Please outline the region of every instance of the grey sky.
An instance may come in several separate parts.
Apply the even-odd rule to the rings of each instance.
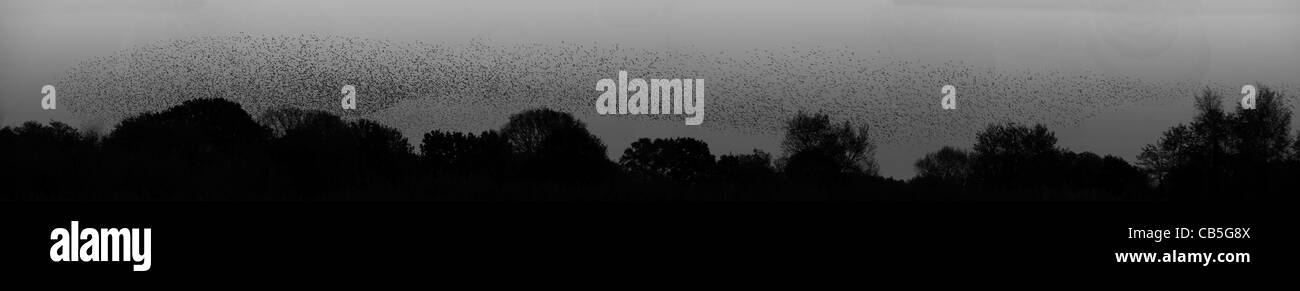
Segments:
[[[1293,84],[1300,81],[1300,3],[1288,0],[1106,1],[1063,0],[1051,1],[1010,0],[992,1],[917,0],[907,1],[643,1],[396,1],[287,0],[279,1],[136,0],[132,1],[48,0],[0,1],[0,122],[11,124],[29,120],[71,119],[65,110],[39,110],[40,86],[50,83],[81,60],[156,41],[202,35],[255,34],[327,34],[410,41],[455,42],[477,39],[503,44],[564,41],[596,41],[652,49],[692,48],[721,51],[784,47],[830,47],[936,64],[952,60],[1009,71],[1026,69],[1087,70],[1148,80],[1195,79],[1211,83],[1236,84],[1252,83]],[[1191,107],[1183,103],[1123,108],[1097,116],[1071,128],[1056,128],[1063,146],[1133,159],[1142,144],[1149,143],[1167,126],[1188,120]],[[878,154],[886,176],[910,177],[911,162],[937,145],[885,145]],[[744,152],[753,147],[776,151],[776,137],[729,134],[709,141],[715,153]],[[638,126],[635,122],[604,122],[591,125],[618,152],[635,136],[617,129]],[[649,126],[634,133],[639,136],[701,135],[697,128]],[[591,85],[597,80],[572,80]]]

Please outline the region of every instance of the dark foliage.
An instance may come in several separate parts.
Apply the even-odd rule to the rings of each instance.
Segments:
[[[412,176],[416,166],[409,142],[399,131],[368,120],[346,121],[330,113],[287,108],[267,112],[259,119],[276,133],[267,149],[273,160],[272,168],[279,170],[282,186],[278,193],[289,198],[314,198],[322,196],[339,196],[346,197],[372,189],[398,189],[407,176]]]
[[[146,113],[123,120],[103,141],[103,166],[108,167],[103,173],[109,189],[116,190],[116,195],[146,199],[224,199],[231,196],[246,198],[262,194],[251,192],[263,189],[272,181],[266,150],[271,133],[251,118],[238,104],[218,99],[199,99],[188,101],[164,111]]]
[[[459,172],[469,175],[483,175],[499,178],[509,171],[511,160],[512,151],[509,141],[503,136],[495,131],[486,131],[480,134],[453,132],[444,132],[435,130],[425,134],[420,147],[420,153],[425,166],[437,172],[451,174]]]
[[[800,114],[788,120],[782,158],[776,160],[767,152],[715,156],[704,141],[688,138],[640,139],[630,145],[616,163],[606,157],[606,146],[572,115],[543,108],[515,113],[500,129],[474,133],[432,131],[424,134],[417,151],[399,131],[367,119],[347,120],[327,112],[285,108],[270,111],[254,120],[237,104],[219,99],[192,100],[161,112],[145,113],[122,121],[105,138],[57,122],[0,128],[0,158],[7,191],[0,200],[344,200],[567,201],[571,200],[816,201],[904,200],[1075,200],[1256,199],[1255,193],[1279,193],[1294,186],[1300,164],[1300,142],[1289,134],[1290,109],[1281,106],[1281,94],[1264,88],[1259,95],[1259,109],[1224,112],[1211,93],[1198,97],[1198,114],[1193,122],[1171,128],[1157,143],[1145,147],[1137,168],[1120,158],[1058,148],[1055,134],[1042,125],[995,124],[978,134],[970,151],[947,146],[916,161],[917,177],[908,182],[877,177],[874,150],[867,127],[833,123],[827,114]]]
[[[870,140],[868,127],[855,127],[847,121],[838,126],[832,123],[829,116],[821,113],[809,115],[801,112],[786,123],[787,132],[781,146],[787,155],[782,161],[782,171],[796,179],[841,179],[862,176],[875,176],[879,170],[874,158],[875,146]]]
[[[1077,153],[1057,147],[1055,134],[1042,125],[1030,127],[1012,123],[991,125],[977,135],[973,152],[947,147],[927,155],[916,163],[917,177],[912,180],[912,185],[936,195],[953,196],[963,199],[1020,200],[1099,200],[1146,199],[1146,179],[1139,170],[1122,159],[1112,156],[1101,157],[1089,152]]]
[[[1139,165],[1149,174],[1163,196],[1179,200],[1256,200],[1261,194],[1276,197],[1287,194],[1298,185],[1295,177],[1299,177],[1296,138],[1290,135],[1291,110],[1284,102],[1286,96],[1263,85],[1257,94],[1256,109],[1246,110],[1238,106],[1234,112],[1227,112],[1222,107],[1223,98],[1207,89],[1195,99],[1196,117],[1188,124],[1180,124],[1166,131],[1156,143],[1144,147],[1138,161]]]
[[[627,173],[645,178],[666,180],[692,184],[702,182],[710,178],[715,166],[715,158],[710,152],[707,144],[696,139],[686,138],[657,139],[653,140],[642,138],[631,145],[624,153],[619,163]]]
[[[499,132],[510,143],[521,170],[531,174],[520,178],[533,178],[551,181],[561,181],[566,183],[585,182],[606,177],[618,169],[606,156],[606,145],[598,138],[587,131],[586,125],[569,114],[548,109],[533,109],[514,114]]]
[[[98,136],[80,134],[77,130],[59,122],[52,122],[48,125],[31,122],[27,122],[18,127],[8,127],[0,128],[0,175],[5,181],[4,185],[10,192],[7,197],[0,196],[0,199],[21,199],[25,200],[71,198],[77,197],[62,197],[63,193],[78,193],[95,190],[93,184],[85,178],[97,175],[100,140]]]
[[[965,186],[970,177],[972,169],[972,161],[971,154],[963,149],[946,146],[936,152],[931,153],[916,162],[915,166],[917,174],[915,180],[937,185],[961,187]]]

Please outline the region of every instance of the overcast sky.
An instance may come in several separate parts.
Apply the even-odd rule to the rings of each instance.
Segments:
[[[148,0],[120,1],[58,0],[7,0],[0,3],[0,121],[7,125],[29,120],[61,119],[76,124],[64,110],[39,111],[40,89],[81,60],[156,41],[202,35],[311,33],[430,42],[455,42],[479,39],[497,43],[572,41],[599,41],[652,49],[666,49],[681,46],[722,51],[767,47],[807,46],[836,47],[897,58],[939,63],[950,59],[1000,69],[1082,69],[1152,80],[1193,78],[1226,83],[1264,82],[1276,84],[1300,82],[1300,1],[1275,0],[1133,1],[1014,0],[992,1],[921,0],[907,1],[655,1],[649,0],[587,1],[379,1],[303,0],[261,1]],[[1077,127],[1056,129],[1064,147],[1118,155],[1132,161],[1141,144],[1149,143],[1161,130],[1190,117],[1190,106],[1130,107],[1086,120]],[[886,176],[906,177],[912,174],[911,163],[930,148],[884,147],[879,154]],[[746,151],[753,146],[774,150],[775,138],[763,136],[711,144],[718,151]],[[608,140],[625,140],[616,133],[596,131]],[[609,142],[620,151],[627,143]],[[1103,49],[1087,47],[1101,42]],[[610,125],[593,124],[593,128],[606,128]]]

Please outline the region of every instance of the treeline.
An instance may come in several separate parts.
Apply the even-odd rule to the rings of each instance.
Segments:
[[[1073,152],[1057,146],[1055,134],[1042,125],[993,124],[978,134],[971,148],[945,147],[916,161],[917,176],[908,182],[880,177],[868,126],[833,121],[828,115],[799,113],[786,121],[780,156],[756,150],[750,153],[715,156],[704,141],[688,138],[640,139],[631,144],[617,161],[606,158],[607,146],[571,114],[547,109],[529,110],[512,115],[499,129],[476,133],[433,131],[424,134],[416,148],[397,130],[366,119],[346,120],[328,112],[288,108],[272,110],[254,118],[235,103],[219,99],[194,99],[164,111],[146,113],[123,120],[108,135],[80,131],[60,122],[0,128],[0,165],[5,185],[2,200],[65,200],[88,201],[149,200],[295,200],[579,201],[712,201],[1039,200],[1260,200],[1296,189],[1300,171],[1300,141],[1289,133],[1291,112],[1276,91],[1261,89],[1257,109],[1225,111],[1220,97],[1208,91],[1197,98],[1197,117],[1190,123],[1171,128],[1157,142],[1144,148],[1136,166],[1118,157]]]

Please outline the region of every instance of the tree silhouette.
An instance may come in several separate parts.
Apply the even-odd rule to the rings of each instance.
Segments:
[[[356,135],[359,143],[360,152],[369,155],[365,158],[376,159],[404,159],[412,152],[412,147],[408,140],[397,130],[368,119],[362,119],[351,122],[351,128]]]
[[[965,185],[970,175],[972,165],[971,156],[967,151],[949,146],[946,146],[936,152],[928,154],[914,164],[917,174],[916,179],[927,180],[932,180],[929,182],[947,185]]]
[[[270,135],[269,130],[257,123],[236,103],[220,99],[194,99],[163,111],[146,113],[125,119],[104,139],[104,149],[108,154],[108,163],[124,169],[109,172],[119,176],[108,181],[121,181],[123,188],[135,188],[134,192],[161,199],[186,199],[177,193],[198,193],[201,199],[225,197],[229,195],[253,195],[245,189],[257,189],[268,182],[267,156],[264,150]]]
[[[281,171],[290,181],[289,191],[300,197],[359,192],[363,189],[386,188],[396,187],[404,176],[413,172],[414,160],[408,140],[397,130],[366,119],[347,121],[328,112],[290,108],[282,108],[266,112],[258,119],[276,134],[269,149]]]
[[[1276,91],[1266,86],[1261,86],[1257,93],[1256,108],[1248,110],[1238,106],[1231,119],[1231,132],[1229,142],[1230,159],[1227,166],[1230,175],[1224,179],[1230,179],[1232,191],[1251,196],[1263,193],[1284,193],[1296,189],[1288,187],[1278,187],[1284,183],[1273,182],[1293,179],[1299,175],[1285,175],[1288,171],[1286,164],[1289,148],[1293,143],[1290,127],[1292,110],[1285,102],[1284,97]]]
[[[435,130],[424,135],[420,148],[420,152],[426,165],[436,171],[452,173],[471,173],[479,175],[500,176],[509,168],[511,160],[512,150],[508,140],[503,136],[495,131],[486,131],[478,135],[455,132],[446,132]]]
[[[585,124],[567,113],[544,108],[528,110],[514,114],[510,117],[508,123],[502,127],[501,134],[505,136],[511,144],[515,152],[527,156],[535,156],[566,153],[580,155],[604,157],[605,145],[596,137],[588,132]]]
[[[868,127],[855,127],[847,120],[840,126],[833,125],[828,115],[820,113],[811,115],[800,112],[786,123],[786,134],[781,146],[787,155],[781,162],[783,171],[792,177],[801,178],[851,176],[864,175],[873,176],[877,174],[878,168],[874,158],[875,146],[870,140]]]
[[[357,145],[355,150],[360,168],[361,188],[370,188],[377,183],[387,188],[396,187],[400,176],[410,173],[415,165],[410,143],[398,130],[367,119],[360,119],[350,123],[349,128],[356,139]]]
[[[1169,175],[1176,169],[1180,169],[1191,163],[1197,153],[1199,140],[1195,133],[1190,126],[1179,124],[1164,132],[1156,144],[1149,144],[1144,147],[1138,157],[1138,166],[1150,175],[1155,184],[1162,184],[1169,179]]]
[[[267,127],[275,137],[282,137],[290,132],[288,131],[308,128],[317,123],[326,122],[342,123],[342,120],[330,113],[324,111],[314,110],[306,110],[294,107],[280,107],[265,112],[257,118],[257,122]]]
[[[1285,105],[1283,94],[1262,85],[1257,95],[1256,109],[1247,110],[1238,106],[1234,112],[1226,112],[1222,107],[1223,97],[1207,89],[1197,96],[1195,103],[1196,115],[1189,125],[1180,124],[1166,131],[1156,143],[1144,146],[1138,163],[1152,178],[1163,192],[1179,199],[1251,199],[1260,193],[1287,191],[1284,182],[1292,179],[1285,174],[1292,172],[1286,165],[1288,146],[1294,144],[1295,139],[1290,136],[1291,109]]]
[[[1296,136],[1290,150],[1290,160],[1293,162],[1300,162],[1300,131],[1297,131]]]
[[[510,144],[528,178],[548,178],[554,180],[590,180],[595,177],[603,177],[614,172],[616,167],[606,156],[606,146],[595,136],[587,131],[585,123],[576,119],[570,114],[549,109],[533,109],[517,113],[511,116],[500,132]]]
[[[90,191],[93,184],[76,178],[92,176],[98,166],[98,138],[91,134],[83,134],[64,123],[55,121],[45,125],[34,122],[26,122],[15,128],[5,127],[0,129],[0,170],[0,176],[10,182],[4,183],[7,194],[0,197],[0,199],[30,200],[44,197],[63,198],[77,198],[75,197],[61,197],[62,194]],[[68,180],[74,180],[81,183],[69,183]]]
[[[976,183],[986,187],[1013,189],[1039,188],[1057,178],[1047,173],[1051,173],[1058,162],[1057,158],[1058,150],[1055,145],[1057,140],[1053,132],[1041,125],[1029,127],[1013,123],[991,125],[977,135],[976,142],[973,146],[974,162],[972,170],[972,177]]]
[[[721,177],[729,181],[751,182],[764,181],[772,181],[776,175],[775,171],[772,167],[772,158],[770,153],[755,149],[749,154],[732,154],[724,155],[718,158],[717,165],[718,172]]]
[[[125,119],[103,139],[95,131],[82,132],[60,122],[0,128],[0,174],[9,186],[0,199],[40,200],[45,199],[109,200],[410,199],[519,201],[524,200],[816,200],[941,199],[1051,200],[1174,199],[1253,199],[1258,192],[1277,196],[1300,185],[1300,141],[1290,135],[1290,108],[1285,107],[1283,95],[1265,87],[1257,94],[1257,109],[1225,112],[1217,95],[1207,91],[1196,98],[1196,119],[1169,129],[1156,143],[1145,146],[1136,168],[1120,158],[1057,148],[1055,134],[1042,125],[992,124],[978,134],[970,151],[947,146],[916,161],[917,177],[906,183],[875,177],[874,147],[865,127],[833,123],[826,114],[798,114],[787,121],[782,157],[774,168],[771,154],[756,150],[748,154],[729,154],[714,158],[705,142],[689,138],[640,139],[630,145],[616,164],[606,158],[605,145],[571,114],[539,108],[516,113],[500,130],[474,134],[434,130],[424,134],[417,157],[407,139],[397,130],[367,119],[348,120],[327,112],[287,108],[266,111],[255,121],[237,104],[217,99],[194,99],[160,112],[147,112]],[[1158,183],[1161,196],[1151,196],[1148,174]]]
[[[195,154],[226,153],[237,151],[265,143],[269,137],[268,130],[254,121],[238,104],[221,99],[197,99],[184,102],[180,105],[158,113],[146,113],[123,120],[106,140],[106,144],[117,149],[135,152],[148,151],[152,153]]]
[[[1094,200],[1139,199],[1146,189],[1146,177],[1142,172],[1122,159],[1114,156],[1102,157],[1089,152],[1077,153],[1056,147],[1055,134],[1040,124],[1032,127],[1010,123],[990,125],[977,135],[973,153],[952,147],[945,147],[918,160],[915,164],[918,175],[909,182],[916,190],[950,197],[1004,200]]]
[[[780,184],[779,176],[773,167],[772,154],[756,149],[748,154],[729,154],[720,156],[717,161],[715,179],[718,183],[718,191],[724,199],[733,200],[746,200],[769,201],[773,199],[773,193]]]
[[[1071,194],[1078,196],[1087,196],[1078,198],[1094,200],[1105,199],[1135,199],[1137,194],[1143,194],[1147,186],[1147,178],[1142,171],[1120,158],[1109,155],[1102,157],[1090,152],[1076,153],[1063,150],[1061,154],[1062,170],[1064,179],[1062,187]]]
[[[1237,160],[1249,161],[1253,163],[1275,163],[1287,159],[1288,147],[1294,143],[1290,136],[1291,112],[1278,92],[1266,86],[1261,86],[1257,93],[1256,108],[1251,110],[1242,109],[1239,104],[1233,119],[1231,133],[1231,145]]]
[[[651,139],[643,138],[631,144],[620,159],[619,164],[629,173],[643,177],[667,179],[681,183],[690,184],[698,183],[708,178],[715,167],[715,158],[709,151],[708,145],[701,141],[690,138]]]
[[[265,112],[259,119],[277,134],[269,151],[285,177],[287,196],[303,199],[317,198],[327,193],[347,188],[356,183],[356,154],[352,151],[357,146],[346,122],[339,117],[323,111],[305,110],[294,108],[282,108]]]

